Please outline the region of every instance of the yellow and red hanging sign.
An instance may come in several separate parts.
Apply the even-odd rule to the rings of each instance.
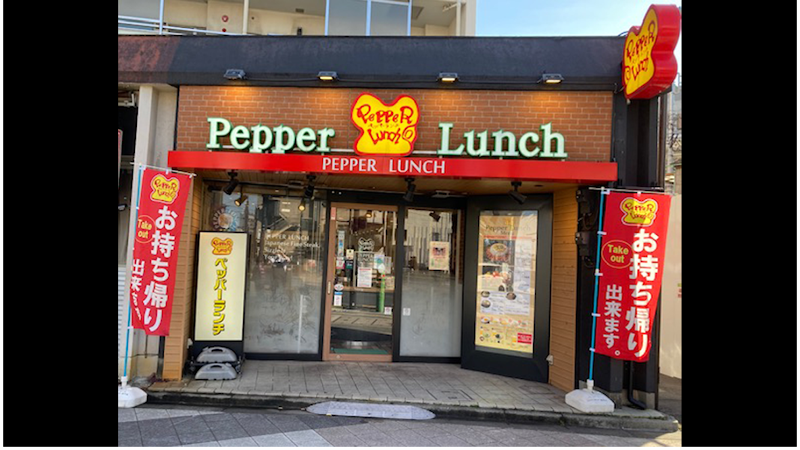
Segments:
[[[648,360],[652,341],[651,335],[660,291],[664,266],[670,198],[668,194],[656,194],[611,192],[607,194],[606,211],[603,220],[603,231],[599,269],[597,323],[595,338],[595,352],[618,359],[642,362]]]
[[[623,56],[623,81],[625,97],[629,99],[649,99],[666,90],[673,82],[677,74],[677,62],[674,52],[680,33],[681,12],[676,5],[651,5],[646,14],[642,25],[631,27],[626,37]]]
[[[392,103],[387,105],[380,99],[368,93],[362,93],[354,102],[351,109],[351,120],[359,131],[359,135],[354,144],[354,149],[357,154],[370,156],[376,155],[404,156],[411,153],[417,137],[417,125],[419,121],[419,108],[415,100],[407,95],[400,95]]]

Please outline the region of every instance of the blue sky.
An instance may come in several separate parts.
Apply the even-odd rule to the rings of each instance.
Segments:
[[[477,0],[477,13],[476,36],[616,36],[634,26],[640,26],[650,4],[672,4],[681,7],[681,0],[658,2],[642,0]],[[681,47],[682,39],[679,39],[675,52],[680,74],[681,70]]]

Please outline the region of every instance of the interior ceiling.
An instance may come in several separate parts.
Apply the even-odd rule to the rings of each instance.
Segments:
[[[450,191],[451,195],[504,194],[512,189],[510,180],[488,179],[452,179],[417,177],[414,182],[416,186],[415,194],[422,195],[432,195],[436,190]],[[406,191],[407,185],[404,177],[380,176],[362,176],[321,174],[316,176],[314,183],[317,188],[402,193]],[[267,173],[248,171],[241,171],[236,174],[240,182],[257,185],[294,185],[300,190],[307,182],[306,175],[302,173]],[[526,194],[548,192],[578,186],[574,184],[558,183],[541,181],[523,182],[518,191]],[[203,170],[196,172],[207,182],[219,181],[224,184],[230,177],[226,171]]]

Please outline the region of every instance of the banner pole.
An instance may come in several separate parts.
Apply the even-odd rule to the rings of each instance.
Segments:
[[[589,373],[585,389],[576,389],[566,394],[565,400],[568,405],[583,412],[594,413],[612,413],[615,409],[615,404],[610,399],[600,392],[594,391],[593,369],[594,365],[595,347],[596,340],[595,337],[598,313],[597,315],[599,282],[601,259],[602,236],[606,234],[603,230],[603,226],[604,212],[606,196],[611,193],[609,189],[600,188],[600,202],[598,218],[597,244],[592,316],[592,324],[591,345],[589,349],[590,357]]]
[[[123,375],[122,380],[123,388],[127,388],[127,374],[128,358],[129,342],[131,330],[131,309],[130,294],[127,299],[128,313],[126,332],[126,340],[124,358]],[[134,223],[138,220],[139,201],[141,196],[141,180],[144,167],[142,164],[139,164],[137,186],[137,190],[136,209],[134,217]]]
[[[600,194],[600,205],[598,221],[598,229],[595,276],[593,300],[592,325],[589,374],[587,381],[587,386],[590,391],[593,389],[593,371],[595,351],[595,339],[597,316],[598,293],[599,277],[601,275],[599,271],[601,254],[602,237],[605,233],[603,231],[603,216],[604,212],[605,196],[609,194],[609,190],[601,187]]]

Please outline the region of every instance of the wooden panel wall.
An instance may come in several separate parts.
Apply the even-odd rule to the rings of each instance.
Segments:
[[[578,209],[575,197],[576,188],[554,191],[553,218],[553,247],[551,291],[550,350],[555,362],[550,366],[549,383],[568,392],[575,388],[575,360],[576,314],[577,262],[577,247],[575,243],[575,234],[577,230]]]
[[[187,339],[192,335],[195,283],[194,269],[196,249],[196,237],[200,228],[204,189],[203,179],[196,175],[193,180],[192,191],[187,203],[181,235],[172,314],[169,336],[165,339],[165,346],[163,368],[161,378],[165,380],[181,380],[187,353]]]

